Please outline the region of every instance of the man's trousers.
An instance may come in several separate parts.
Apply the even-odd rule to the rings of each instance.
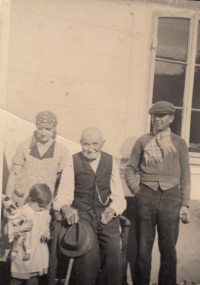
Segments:
[[[27,280],[23,279],[12,278],[10,284],[11,285],[38,285],[39,283],[39,278],[38,276],[34,276]]]
[[[158,279],[158,285],[176,285],[176,265],[177,261],[175,248],[177,241],[179,229],[179,212],[182,201],[182,194],[178,186],[172,188],[168,190],[162,190],[159,188],[155,191],[143,184],[142,183],[140,189],[136,194],[136,226],[137,248],[137,255],[134,276],[134,285],[150,285],[150,280],[151,266],[152,250],[155,238],[156,228],[157,226],[158,238],[158,244],[161,257],[160,260],[160,267]]]
[[[106,225],[100,224],[100,214],[97,214],[92,211],[89,214],[96,229],[97,235],[97,240],[95,244],[90,251],[82,256],[75,258],[73,271],[74,270],[76,282],[77,285],[96,285],[94,284],[103,285],[121,285],[121,268],[122,262],[120,246],[119,220],[119,218],[113,219]]]

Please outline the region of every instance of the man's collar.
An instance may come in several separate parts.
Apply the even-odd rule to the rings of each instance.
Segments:
[[[97,158],[92,160],[89,159],[83,155],[84,159],[90,163],[94,162],[95,160],[96,162],[100,160],[101,156],[101,152],[100,152]],[[83,153],[82,152],[82,154],[83,154]]]

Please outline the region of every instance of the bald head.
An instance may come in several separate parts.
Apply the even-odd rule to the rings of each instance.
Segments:
[[[89,128],[85,128],[82,132],[81,136],[81,140],[85,138],[91,137],[95,137],[101,139],[103,142],[103,135],[102,131],[98,128],[94,127],[87,127]]]
[[[96,159],[98,157],[105,142],[102,131],[99,129],[94,127],[91,127],[84,129],[81,135],[81,139],[80,141],[82,148],[83,155],[87,158],[87,159],[92,160]]]

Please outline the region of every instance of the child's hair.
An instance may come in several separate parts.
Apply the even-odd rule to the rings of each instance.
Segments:
[[[46,206],[51,202],[52,198],[52,194],[50,189],[48,185],[40,183],[33,185],[29,192],[28,201],[37,202],[39,206]]]

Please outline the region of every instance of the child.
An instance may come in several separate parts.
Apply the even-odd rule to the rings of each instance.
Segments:
[[[31,252],[29,260],[24,260],[24,251],[23,247],[20,247],[15,259],[11,262],[11,275],[12,277],[10,285],[22,285],[25,280],[27,285],[38,285],[39,283],[38,276],[40,276],[47,273],[48,268],[49,256],[48,247],[45,241],[50,240],[50,235],[49,226],[51,217],[47,208],[47,206],[51,203],[52,197],[51,191],[49,187],[45,184],[35,184],[31,189],[28,196],[26,204],[20,208],[22,213],[30,220],[32,221],[31,238]],[[19,226],[18,231],[27,231],[31,229],[29,223],[25,223],[21,226]]]

